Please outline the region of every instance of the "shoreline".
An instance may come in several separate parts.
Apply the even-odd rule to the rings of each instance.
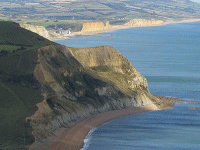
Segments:
[[[111,26],[111,28],[107,30],[100,31],[88,32],[87,33],[75,32],[68,36],[62,39],[54,38],[53,41],[62,40],[67,40],[71,38],[75,38],[79,36],[94,36],[95,34],[104,33],[105,33],[118,30],[131,28],[146,27],[151,27],[162,26],[170,24],[188,23],[191,22],[199,22],[200,20],[200,19],[188,19],[184,20],[168,20],[163,22],[165,23],[157,25],[141,26],[131,26],[119,25]]]
[[[35,144],[33,149],[33,144],[30,148],[30,150],[58,150],[62,149],[73,150],[80,150],[84,145],[84,140],[90,131],[95,128],[113,119],[132,114],[142,113],[150,111],[155,111],[159,110],[157,106],[155,104],[151,104],[146,106],[136,107],[126,109],[110,111],[108,112],[101,113],[87,117],[74,123],[68,128],[62,128],[58,130],[55,134],[56,137],[52,140],[47,141],[47,142],[40,146],[36,144],[36,146]]]
[[[151,111],[158,111],[162,110],[171,109],[173,108],[175,103],[184,103],[195,104],[199,104],[199,103],[192,101],[186,101],[178,99],[174,97],[155,96],[160,99],[160,102],[155,104],[145,105],[147,106],[134,107],[126,109],[117,110],[105,112],[93,115],[80,120],[73,123],[67,128],[62,127],[54,133],[55,137],[52,139],[48,139],[45,143],[41,144],[33,143],[34,144],[29,147],[29,150],[59,150],[63,149],[72,150],[79,150],[83,148],[84,148],[84,141],[87,136],[91,130],[96,128],[105,123],[116,118],[117,118],[128,115],[140,113],[143,113]]]
[[[81,33],[79,32],[75,33],[75,37],[77,35],[84,35],[82,36],[87,35],[91,35],[100,33],[104,33],[118,30],[130,28],[147,27],[153,27],[166,25],[171,24],[187,23],[192,22],[196,22],[200,21],[200,19],[189,19],[185,20],[168,20],[163,22],[163,24],[154,25],[140,26],[131,26],[119,25],[111,26],[111,28],[107,30],[103,31],[90,32],[86,33]]]

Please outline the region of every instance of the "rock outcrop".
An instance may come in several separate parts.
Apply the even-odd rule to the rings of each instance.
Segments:
[[[91,115],[107,111],[133,107],[136,106],[148,105],[159,101],[160,100],[149,93],[146,80],[131,64],[128,60],[121,55],[118,51],[111,47],[106,46],[91,48],[71,48],[63,46],[47,46],[38,50],[38,63],[33,73],[42,86],[42,94],[44,98],[43,102],[37,104],[39,110],[34,114],[26,119],[30,124],[34,130],[33,133],[37,143],[41,143],[54,136],[53,132],[62,127],[66,127],[76,121]]]
[[[52,38],[49,33],[45,28],[46,27],[40,26],[35,26],[23,23],[20,24],[21,27],[31,31],[38,34],[43,37],[49,39],[51,39]]]
[[[133,27],[138,27],[143,26],[141,27],[145,26],[149,26],[162,25],[164,22],[161,20],[153,20],[139,19],[135,19],[131,20],[123,25]]]
[[[81,31],[81,33],[86,33],[95,32],[102,31],[106,31],[111,27],[109,23],[109,22],[108,20],[105,24],[102,22],[91,22],[83,23],[83,27]]]

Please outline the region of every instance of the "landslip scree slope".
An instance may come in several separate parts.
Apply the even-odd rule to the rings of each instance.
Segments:
[[[32,147],[44,142],[48,139],[53,138],[55,131],[62,127],[67,127],[74,122],[91,115],[107,111],[133,107],[138,106],[148,105],[159,101],[159,99],[151,95],[148,90],[146,80],[131,64],[128,60],[121,55],[118,51],[111,47],[105,46],[90,48],[71,48],[63,46],[49,46],[38,49],[38,63],[34,71],[34,74],[36,78],[40,83],[42,87],[41,91],[44,98],[43,102],[37,104],[39,110],[34,114],[26,119],[30,124],[34,130],[33,133],[36,140]]]

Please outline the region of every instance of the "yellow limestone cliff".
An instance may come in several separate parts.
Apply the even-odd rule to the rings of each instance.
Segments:
[[[21,27],[31,31],[38,34],[43,37],[49,39],[51,39],[51,37],[49,33],[45,28],[46,27],[40,26],[35,26],[23,23],[20,24]]]
[[[108,20],[105,24],[102,22],[91,22],[83,23],[83,27],[81,31],[81,33],[88,33],[92,32],[105,31],[107,30],[111,27]]]
[[[149,26],[162,25],[164,22],[161,20],[153,20],[139,19],[134,19],[132,20],[131,20],[123,25],[126,25],[124,26],[136,27],[145,26]]]

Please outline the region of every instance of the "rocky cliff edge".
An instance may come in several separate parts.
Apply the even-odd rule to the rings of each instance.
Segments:
[[[37,104],[38,110],[34,115],[26,118],[26,121],[33,127],[33,134],[36,140],[32,147],[46,141],[46,140],[54,137],[54,132],[62,127],[67,127],[76,121],[91,115],[107,111],[146,105],[159,102],[159,99],[153,96],[149,93],[146,79],[132,66],[130,62],[117,51],[113,47],[105,46],[90,48],[71,48],[63,46],[49,46],[41,48],[37,51],[38,55],[38,61],[34,71],[34,75],[41,85],[41,92],[44,98],[43,102]]]

